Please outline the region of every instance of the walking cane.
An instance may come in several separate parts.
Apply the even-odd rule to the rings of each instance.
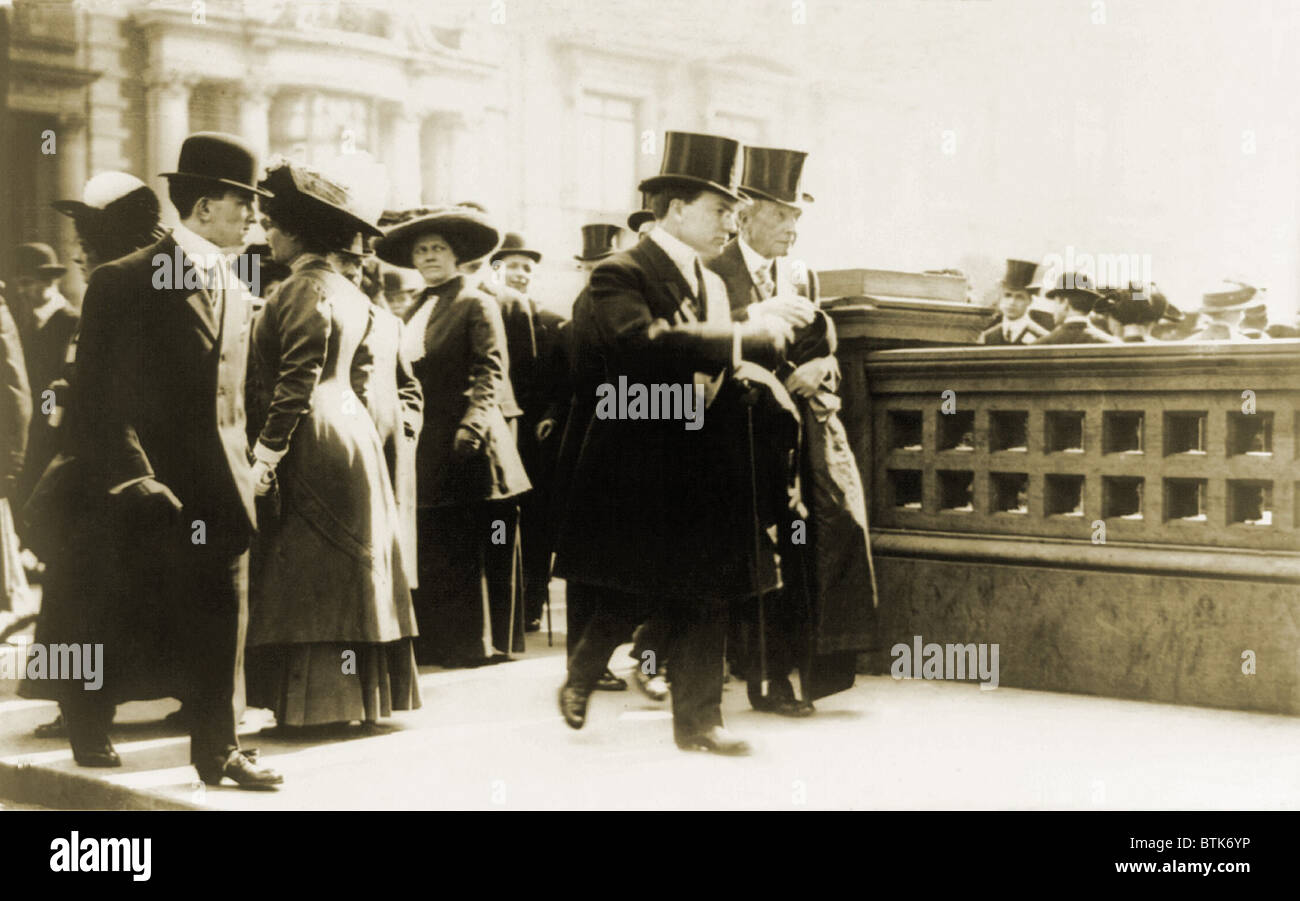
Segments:
[[[757,481],[754,442],[753,409],[758,399],[758,391],[752,387],[743,399],[746,410],[748,440],[747,444],[751,495],[751,517],[753,528],[753,552],[750,564],[751,584],[757,594],[760,668],[760,696],[767,698],[769,684],[765,606],[762,590],[759,588],[758,562],[761,551],[760,522],[758,508]]]

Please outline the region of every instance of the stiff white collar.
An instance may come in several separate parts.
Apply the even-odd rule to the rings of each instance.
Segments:
[[[761,255],[748,244],[741,236],[737,240],[748,272],[752,275],[761,268],[771,270],[773,261]]]
[[[694,295],[698,296],[699,290],[695,269],[698,258],[696,251],[684,242],[672,235],[658,223],[647,235],[669,256],[680,271]]]
[[[192,231],[182,224],[178,224],[173,227],[172,234],[177,243],[185,254],[194,265],[206,272],[225,260],[226,256],[219,247],[207,239]]]

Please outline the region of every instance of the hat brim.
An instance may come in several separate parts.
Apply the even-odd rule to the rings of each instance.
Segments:
[[[1079,296],[1092,299],[1094,303],[1103,299],[1101,294],[1093,290],[1074,287],[1072,288],[1054,288],[1046,292],[1044,296],[1049,299],[1054,299],[1063,297],[1067,298],[1071,296]]]
[[[515,255],[525,256],[531,259],[536,263],[540,263],[543,255],[537,251],[529,249],[498,249],[490,255],[489,264],[493,263],[508,256]]]
[[[474,262],[491,254],[501,239],[500,233],[492,226],[477,216],[467,215],[464,210],[428,214],[396,225],[375,243],[375,253],[381,260],[402,268],[412,268],[412,248],[416,239],[424,234],[435,233],[445,238],[455,237],[466,256],[457,260],[458,265]]]
[[[254,186],[228,179],[188,173],[169,172],[171,173],[160,173],[161,177],[169,179],[177,178],[222,185],[233,188],[246,191],[259,196],[269,198],[275,196],[270,192]]]
[[[1209,313],[1224,312],[1243,311],[1255,308],[1261,305],[1257,301],[1249,300],[1234,304],[1223,306],[1203,306],[1190,311],[1194,313]]]
[[[643,225],[656,219],[652,211],[645,210],[633,212],[627,219],[627,228],[634,233],[638,232]]]
[[[753,200],[767,200],[800,211],[804,210],[814,202],[812,195],[801,192],[798,198],[791,200],[780,198],[766,192],[741,185],[739,191],[743,197]]]
[[[735,201],[739,201],[743,199],[739,192],[714,181],[693,176],[677,175],[658,175],[643,180],[637,189],[644,193],[654,193],[668,188],[677,187],[700,188],[713,191]]]
[[[612,255],[617,251],[612,250],[593,256],[575,255],[573,260],[580,262],[596,262],[607,258]]]
[[[56,211],[64,215],[74,219],[81,216],[91,215],[104,212],[101,210],[91,206],[81,201],[71,200],[59,200],[51,202],[51,207]]]

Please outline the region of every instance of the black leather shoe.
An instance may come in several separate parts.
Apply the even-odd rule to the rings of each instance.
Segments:
[[[525,628],[525,632],[531,633],[540,631],[542,627],[541,619],[532,619],[527,622]]]
[[[109,742],[102,747],[97,747],[93,749],[73,748],[74,759],[79,766],[105,768],[118,767],[122,765],[121,759]]]
[[[559,694],[559,707],[567,725],[574,729],[581,729],[585,724],[587,709],[591,691],[577,687],[566,682],[561,688]]]
[[[722,726],[714,726],[706,731],[676,738],[676,743],[681,750],[701,750],[728,756],[748,756],[751,752],[751,746],[745,741],[735,736]]]
[[[206,785],[219,785],[224,777],[230,778],[238,784],[240,788],[250,790],[274,790],[283,783],[283,776],[273,769],[256,765],[238,750],[233,750],[219,770],[198,770],[200,778]]]
[[[33,732],[36,738],[64,738],[68,735],[65,723],[61,713],[51,722],[38,725]]]
[[[594,686],[595,690],[610,691],[622,691],[627,689],[627,682],[623,679],[616,676],[607,668],[597,680]]]

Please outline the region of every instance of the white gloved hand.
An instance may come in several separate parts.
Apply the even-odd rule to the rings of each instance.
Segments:
[[[751,319],[757,314],[777,317],[788,323],[794,328],[800,328],[809,325],[815,319],[816,307],[806,298],[793,294],[780,294],[754,304],[749,307]]]
[[[255,495],[263,496],[269,493],[275,485],[275,468],[262,460],[255,460],[252,465],[255,487]]]

